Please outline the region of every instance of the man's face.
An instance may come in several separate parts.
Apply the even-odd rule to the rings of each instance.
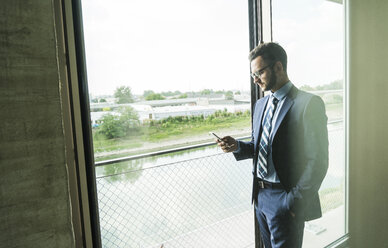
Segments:
[[[257,56],[254,60],[251,61],[251,73],[256,74],[254,78],[254,83],[258,84],[264,92],[265,91],[272,90],[273,88],[276,84],[277,78],[275,73],[273,69],[272,70],[273,65],[268,63],[263,60],[261,56]]]

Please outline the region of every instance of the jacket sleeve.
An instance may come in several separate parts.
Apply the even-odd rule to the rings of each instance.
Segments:
[[[252,158],[254,157],[254,145],[255,139],[253,138],[257,135],[255,135],[255,132],[257,132],[257,126],[253,126],[252,129],[251,141],[237,141],[239,147],[237,151],[233,152],[234,157],[235,156],[236,161]],[[260,100],[256,103],[254,113],[253,120],[257,120],[259,112],[258,109],[261,100]]]
[[[246,159],[251,158],[253,158],[253,152],[254,148],[253,137],[252,140],[248,142],[241,141],[237,141],[239,147],[237,151],[232,153],[237,161]]]
[[[328,142],[327,119],[324,103],[321,98],[317,96],[313,96],[306,106],[303,113],[304,137],[304,142],[303,147],[306,158],[306,163],[305,168],[296,186],[288,192],[287,199],[288,209],[294,212],[301,210],[307,205],[309,199],[315,195],[316,195],[327,172],[328,166]]]

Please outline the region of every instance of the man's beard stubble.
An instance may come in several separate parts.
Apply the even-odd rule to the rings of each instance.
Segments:
[[[270,81],[269,81],[267,86],[265,90],[267,91],[268,90],[272,90],[276,83],[277,77],[273,69],[271,67],[271,74]]]

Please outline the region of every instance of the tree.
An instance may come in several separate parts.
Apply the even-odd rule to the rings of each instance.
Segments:
[[[225,94],[225,99],[228,100],[233,100],[234,98],[233,92],[231,91],[227,91]]]
[[[209,89],[205,89],[201,91],[200,94],[203,95],[210,95],[212,92],[213,91]]]
[[[136,111],[131,107],[125,106],[127,107],[121,107],[118,111],[120,115],[107,114],[102,117],[99,132],[106,136],[108,139],[125,137],[132,133],[138,132],[139,126],[139,117]]]
[[[134,102],[133,97],[131,90],[131,88],[127,86],[121,86],[115,89],[114,97],[118,100],[116,101],[118,104],[125,103],[130,103]]]
[[[164,100],[165,98],[165,97],[158,93],[154,93],[149,95],[144,99],[148,101],[151,100]]]
[[[138,113],[131,107],[127,106],[125,107],[121,107],[117,110],[120,114],[120,120],[125,127],[127,132],[132,129],[134,129],[138,128],[139,124],[139,118]]]
[[[99,128],[99,132],[101,133],[109,139],[121,137],[125,136],[125,132],[123,127],[119,119],[119,116],[111,114],[105,114],[101,119],[101,124]]]
[[[100,104],[102,102],[107,102],[106,99],[103,98],[99,99]]]
[[[343,87],[343,81],[341,80],[337,80],[332,82],[328,85],[328,87],[326,88],[331,89],[342,89]]]
[[[310,91],[314,90],[314,88],[308,85],[303,85],[299,88],[302,90],[306,91]]]
[[[150,90],[145,90],[143,93],[143,97],[145,98],[150,95],[156,93],[154,91]]]

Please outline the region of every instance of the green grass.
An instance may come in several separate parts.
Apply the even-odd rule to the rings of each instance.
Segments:
[[[105,159],[124,156],[124,154],[119,151],[126,149],[139,148],[143,147],[145,143],[152,143],[156,144],[175,140],[173,141],[182,140],[182,143],[187,143],[187,138],[196,137],[200,135],[206,137],[205,139],[215,139],[207,134],[209,131],[241,129],[250,127],[250,116],[236,116],[222,117],[210,120],[176,123],[166,123],[161,125],[151,126],[146,125],[141,127],[138,132],[129,136],[123,138],[109,139],[106,138],[95,130],[93,132],[94,153],[100,153],[105,152],[118,151],[119,155],[104,156]],[[144,147],[144,152],[151,152],[154,150]],[[132,153],[126,153],[126,155],[130,155]],[[195,139],[192,144],[196,143]],[[102,160],[100,158],[96,160]]]
[[[173,124],[167,127],[162,128],[154,127],[149,127],[148,133],[144,138],[145,140],[150,141],[157,142],[163,140],[167,140],[171,138],[176,139],[188,137],[195,135],[202,134],[206,134],[210,131],[222,129],[250,127],[250,117],[246,118],[240,117],[242,118],[225,118],[224,120],[220,120],[209,122],[183,123],[185,124]]]
[[[113,139],[108,139],[103,136],[95,131],[93,131],[93,138],[94,152],[96,153],[110,151],[125,149],[140,147],[142,146],[142,144],[141,140],[137,140],[131,139],[129,136],[129,139],[119,139],[121,138]]]
[[[344,187],[342,186],[337,186],[339,187],[335,187],[322,190],[319,192],[322,208],[323,213],[336,208],[344,204]]]
[[[326,104],[326,112],[329,121],[334,120],[340,119],[344,117],[343,114],[343,104],[341,103],[335,103],[331,104]]]

